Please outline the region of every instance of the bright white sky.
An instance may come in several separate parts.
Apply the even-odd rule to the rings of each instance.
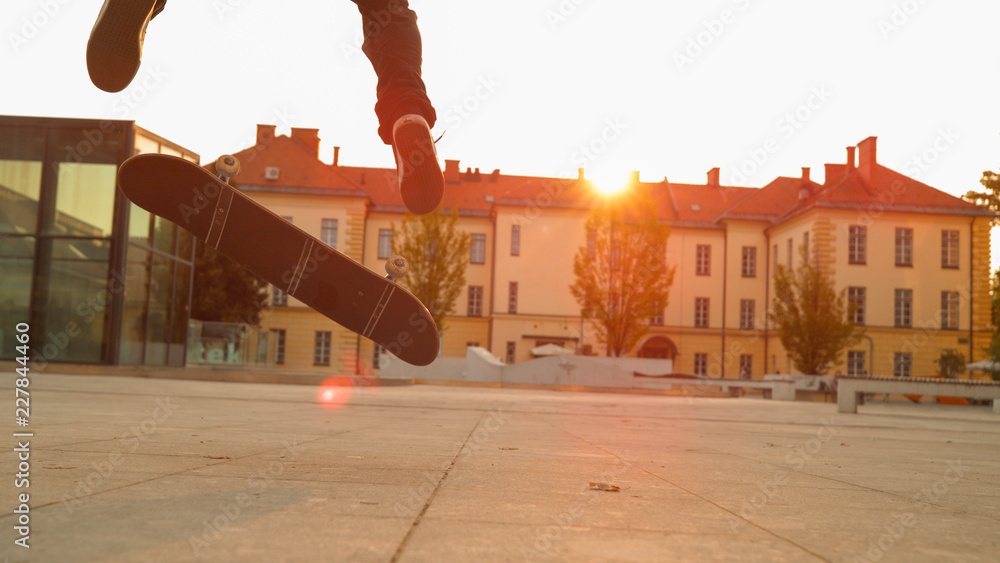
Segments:
[[[1000,130],[997,101],[1000,90],[1000,52],[995,41],[1000,2],[979,0],[660,0],[412,0],[424,39],[424,77],[440,117],[434,133],[448,132],[437,147],[442,159],[461,159],[461,165],[522,175],[571,176],[583,165],[589,177],[605,182],[622,181],[629,170],[641,170],[643,180],[703,183],[708,169],[721,166],[723,183],[760,187],[779,175],[797,176],[806,165],[821,182],[824,162],[843,162],[846,148],[871,135],[879,136],[879,162],[957,196],[977,188],[983,170],[1000,168]],[[361,50],[360,14],[348,0],[172,0],[149,28],[142,70],[130,89],[113,96],[91,86],[85,69],[84,46],[103,0],[19,0],[0,3],[0,67],[5,77],[0,114],[128,119],[201,154],[203,161],[252,145],[257,123],[320,128],[322,158],[330,162],[335,144],[342,147],[342,164],[392,167],[391,152],[378,140],[373,110],[375,76]]]

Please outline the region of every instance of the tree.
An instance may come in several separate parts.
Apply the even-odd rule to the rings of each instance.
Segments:
[[[454,312],[457,299],[465,285],[465,272],[471,248],[471,236],[457,229],[458,213],[455,208],[449,214],[439,210],[420,216],[407,213],[398,228],[393,224],[392,252],[406,258],[409,264],[409,272],[399,281],[427,307],[440,332],[446,329],[445,318]]]
[[[243,323],[259,328],[261,319],[261,311],[267,307],[267,296],[268,284],[258,277],[216,251],[197,241],[193,289],[191,318],[199,320],[213,322]]]
[[[963,198],[997,214],[993,221],[993,225],[997,226],[1000,221],[1000,174],[992,171],[984,171],[980,180],[985,189],[982,193],[970,189]],[[1000,269],[993,274],[992,285],[992,322],[994,329],[991,342],[987,349],[990,359],[1000,364]],[[1000,381],[1000,372],[989,372],[993,380]]]
[[[856,306],[847,303],[846,289],[836,293],[833,282],[813,261],[808,260],[804,246],[800,253],[800,266],[793,271],[779,264],[775,278],[774,311],[768,316],[775,323],[779,339],[797,370],[805,374],[824,375],[836,361],[842,351],[860,341],[863,331],[856,328],[852,321]]]
[[[963,198],[995,213],[1000,217],[1000,174],[992,171],[983,171],[980,183],[985,187],[985,191],[979,192],[972,190],[968,191]],[[998,218],[994,218],[994,225],[998,224]]]
[[[649,193],[639,186],[634,186],[627,191],[598,203],[586,221],[588,243],[577,252],[574,261],[575,282],[569,288],[581,308],[583,318],[594,322],[598,340],[605,345],[609,356],[624,356],[648,330],[649,322],[667,307],[675,267],[667,267],[666,248],[670,227],[658,221],[655,203]]]
[[[947,349],[942,351],[938,361],[939,365],[939,374],[947,378],[954,378],[965,371],[966,360],[964,355],[956,350],[952,349]]]
[[[995,363],[1000,365],[1000,268],[992,275],[991,292],[992,296],[991,317],[993,329],[993,333],[990,345],[986,349],[990,359]],[[991,378],[996,381],[1000,381],[1000,371],[989,371]]]

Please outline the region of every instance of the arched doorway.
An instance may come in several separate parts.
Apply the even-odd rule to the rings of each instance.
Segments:
[[[677,355],[677,348],[673,341],[669,338],[664,336],[654,336],[643,343],[638,352],[638,356],[641,358],[666,359],[674,360]]]

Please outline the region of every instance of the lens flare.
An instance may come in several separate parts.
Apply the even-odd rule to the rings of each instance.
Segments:
[[[341,407],[350,402],[353,395],[353,385],[350,377],[342,376],[333,376],[324,380],[317,390],[317,402],[325,408],[332,409],[336,409]]]

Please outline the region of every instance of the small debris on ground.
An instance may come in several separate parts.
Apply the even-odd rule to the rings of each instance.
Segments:
[[[613,484],[603,483],[597,483],[591,482],[588,487],[592,490],[604,491],[609,492],[618,492],[622,489],[618,486]]]

